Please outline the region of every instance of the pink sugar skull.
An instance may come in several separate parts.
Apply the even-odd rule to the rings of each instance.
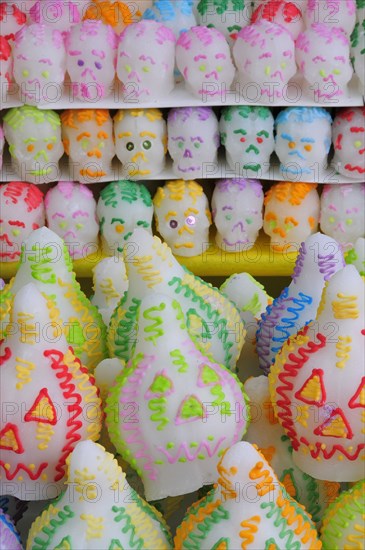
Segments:
[[[289,80],[294,76],[296,72],[294,40],[286,29],[264,19],[245,27],[238,33],[236,41],[233,47],[233,55],[238,71],[238,80],[242,86],[247,82],[254,82],[260,89],[261,96],[269,98],[281,98]]]
[[[215,28],[210,28],[203,26],[196,26],[186,32],[181,34],[176,44],[176,61],[177,67],[184,77],[186,88],[196,97],[200,99],[214,99],[224,97],[228,90],[229,91],[235,75],[235,69],[231,59],[230,48],[223,34]]]
[[[341,28],[349,37],[354,27],[356,18],[356,0],[308,0],[307,9],[305,15],[306,25],[308,29],[313,23],[322,23],[332,28]]]
[[[0,2],[0,18],[1,36],[9,40],[14,40],[15,35],[26,23],[26,14],[14,3]],[[24,3],[21,4],[25,5]]]
[[[85,185],[72,182],[59,182],[57,185],[48,191],[45,197],[45,202],[47,222],[48,227],[57,234],[64,240],[72,258],[77,259],[84,258],[93,252],[98,249],[98,235],[99,227],[96,217],[96,202],[91,191]]]
[[[2,168],[3,160],[3,152],[5,141],[4,133],[1,124],[0,126],[0,169]]]
[[[364,181],[365,167],[365,107],[357,107],[353,108],[348,108],[340,110],[336,115],[334,119],[332,131],[332,137],[334,148],[334,153],[333,164],[336,170],[341,174],[357,180]]]
[[[292,36],[294,40],[295,40],[300,32],[304,30],[303,12],[305,11],[305,4],[302,2],[297,0],[293,2],[292,1],[276,0],[260,0],[252,15],[251,22],[254,23],[262,19],[278,24],[286,29]]]
[[[52,98],[54,92],[48,91],[52,88],[63,85],[66,67],[66,53],[62,35],[59,30],[54,30],[46,25],[36,23],[31,25],[23,27],[16,35],[13,48],[14,70],[14,78],[20,89],[20,96],[24,103],[35,105],[49,101],[50,93]]]
[[[81,18],[79,4],[71,1],[55,0],[37,0],[29,11],[30,20],[35,23],[41,23],[46,25],[53,29],[56,29],[65,35],[70,29],[70,27],[80,22]]]
[[[247,250],[253,247],[263,223],[262,210],[263,206],[264,196],[261,183],[257,180],[241,179],[233,179],[219,180],[215,186],[212,198],[212,210],[213,220],[217,229],[217,233],[215,239],[219,248],[231,252],[235,252]]]
[[[119,78],[123,84],[123,93],[125,101],[132,101],[138,99],[138,101],[155,101],[171,92],[174,87],[175,41],[175,36],[169,28],[158,22],[146,20],[134,23],[125,28],[121,35],[118,50],[117,73]],[[148,49],[145,48],[148,43]]]
[[[353,71],[350,60],[350,44],[349,39],[343,30],[338,28],[332,28],[325,24],[321,23],[314,23],[310,28],[299,34],[296,44],[296,60],[301,74],[314,90],[313,94],[316,101],[324,101],[334,98],[339,98],[346,95],[346,88],[348,83],[353,75]]]
[[[18,182],[11,182],[6,184],[0,185],[0,197],[2,206],[0,216],[0,261],[5,262],[14,262],[20,259],[21,246],[33,230],[43,227],[45,223],[45,216],[42,192],[34,185],[30,183]]]
[[[217,152],[219,145],[219,126],[217,118],[213,110],[208,107],[185,107],[183,108],[174,108],[169,111],[167,124],[168,128],[168,149],[173,162],[173,170],[176,175],[184,179],[188,179],[202,177],[205,172],[207,164],[217,163]]]
[[[250,23],[251,13],[251,4],[250,0],[200,0],[197,5],[197,18],[198,24],[216,28],[224,35],[230,45],[236,40],[237,34],[242,28]]]
[[[85,20],[85,21],[72,27],[66,38],[67,62],[67,70],[72,82],[74,96],[81,99],[94,101],[109,95],[114,80],[116,64],[117,46],[116,35],[111,26],[105,25],[99,20]]]
[[[365,236],[365,183],[356,183],[352,184],[328,184],[324,186],[321,198],[320,226],[323,233],[330,236],[347,248],[352,248],[358,238]]]
[[[1,102],[5,103],[8,91],[13,75],[13,63],[11,55],[11,47],[8,40],[4,36],[0,36],[0,94]]]
[[[69,155],[74,179],[84,183],[94,183],[112,172],[111,162],[115,152],[113,134],[113,123],[108,110],[104,109],[71,109],[63,112],[61,116],[62,126],[62,138],[66,153]]]

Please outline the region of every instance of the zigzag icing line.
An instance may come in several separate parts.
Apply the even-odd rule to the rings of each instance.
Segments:
[[[212,449],[211,447],[211,443],[207,441],[201,442],[197,448],[196,447],[192,453],[191,450],[186,442],[181,443],[178,448],[174,456],[168,452],[168,451],[161,446],[156,447],[156,449],[164,454],[170,464],[176,463],[181,456],[186,457],[190,461],[196,460],[199,453],[203,450],[205,450],[209,458],[213,457],[218,451],[222,444],[227,438],[223,435],[218,441]]]
[[[0,459],[0,467],[2,467],[8,480],[13,480],[17,476],[19,472],[23,471],[27,473],[30,479],[34,481],[40,477],[43,471],[48,465],[48,463],[41,463],[36,471],[31,471],[25,464],[21,463],[17,465],[13,473],[9,473],[11,471],[4,467],[6,463]]]

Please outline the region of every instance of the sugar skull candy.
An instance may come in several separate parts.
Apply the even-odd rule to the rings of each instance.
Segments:
[[[0,18],[1,36],[8,40],[14,40],[16,34],[26,23],[26,14],[14,3],[0,2]],[[22,1],[19,5],[25,5]]]
[[[146,229],[149,233],[153,233],[151,228],[153,213],[153,205],[151,196],[147,188],[141,184],[126,180],[121,180],[109,184],[101,191],[97,206],[97,215],[99,219],[103,250],[104,254],[110,256],[114,255],[118,257],[122,253],[127,241],[135,229],[139,227]]]
[[[295,2],[280,0],[266,0],[262,1],[260,0],[252,15],[251,22],[254,23],[262,19],[278,24],[286,29],[291,34],[294,39],[296,39],[298,35],[304,28],[303,11],[304,6],[302,2],[295,1]]]
[[[153,5],[145,10],[143,14],[143,20],[153,20],[162,23],[173,31],[176,39],[183,33],[187,31],[192,27],[196,25],[196,19],[193,10],[193,0],[153,0]]]
[[[108,111],[104,109],[71,109],[63,112],[61,116],[62,126],[62,137],[65,149],[70,158],[73,177],[75,180],[86,183],[92,183],[99,180],[112,172],[111,162],[115,152],[113,134],[113,123]]]
[[[276,136],[275,151],[280,161],[282,174],[288,179],[292,179],[291,175],[298,177],[312,175],[318,167],[327,168],[327,158],[331,143],[331,131],[332,119],[329,113],[325,109],[318,107],[290,107],[280,112],[275,121]]]
[[[333,164],[336,170],[341,174],[357,180],[364,181],[365,167],[365,107],[358,107],[356,108],[349,108],[340,110],[336,115],[333,122],[332,135],[334,150]]]
[[[66,38],[67,62],[67,71],[71,79],[73,95],[77,98],[92,101],[108,96],[111,90],[115,75],[117,48],[117,41],[116,36],[111,26],[105,25],[99,20],[85,20],[84,22],[73,26],[68,34]]]
[[[38,184],[47,183],[59,180],[59,168],[58,163],[64,152],[61,136],[61,123],[59,115],[53,110],[40,110],[33,106],[25,105],[9,110],[4,117],[4,132],[8,144],[14,170],[22,180]]]
[[[98,249],[98,235],[99,227],[96,217],[96,203],[91,192],[85,185],[71,182],[60,182],[46,193],[45,200],[47,223],[48,227],[63,239],[73,259],[85,258],[86,256]]]
[[[238,80],[242,86],[249,82],[255,82],[262,98],[282,98],[287,86],[288,82],[296,73],[295,52],[294,40],[286,29],[264,19],[245,27],[238,33],[236,41],[233,47],[233,55],[238,71]]]
[[[2,168],[3,160],[3,151],[5,143],[4,133],[1,124],[0,126],[0,169]]]
[[[189,179],[192,177],[202,177],[205,172],[206,164],[217,164],[217,153],[219,145],[219,125],[218,120],[213,110],[208,107],[186,107],[184,108],[176,108],[170,109],[168,116],[167,128],[168,132],[168,150],[173,161],[173,170],[176,175],[184,179]]]
[[[42,24],[35,23],[28,26],[24,26],[16,35],[13,48],[14,68],[14,78],[20,89],[20,97],[25,103],[33,105],[49,101],[50,87],[61,86],[64,80],[66,67],[66,52],[62,35],[59,31],[49,26]]]
[[[249,24],[251,16],[251,4],[249,0],[200,0],[197,6],[197,16],[198,24],[216,28],[224,35],[230,45],[234,43],[238,33],[242,27]]]
[[[64,35],[69,31],[71,26],[75,25],[81,21],[81,15],[78,2],[59,0],[37,0],[29,11],[29,17],[32,22],[37,23],[41,23],[49,26],[53,29],[56,29]]]
[[[330,236],[343,245],[348,248],[353,247],[357,239],[365,236],[365,183],[355,183],[353,184],[328,184],[324,186],[321,198],[320,226],[323,233]]]
[[[357,22],[355,26],[354,30],[351,36],[351,59],[354,70],[358,78],[363,89],[365,86],[365,17],[362,22]]]
[[[209,241],[209,228],[211,224],[211,215],[209,209],[208,200],[201,186],[194,181],[189,181],[178,180],[167,182],[163,187],[159,187],[153,199],[156,224],[158,231],[171,249],[174,254],[187,257],[202,254],[205,250]]]
[[[21,248],[23,243],[32,231],[45,225],[45,216],[43,198],[42,192],[33,184],[21,182],[10,182],[0,186],[1,209],[0,218],[0,260],[3,262],[14,262],[20,258]]]
[[[219,124],[221,141],[225,147],[226,153],[226,159],[230,168],[239,174],[259,176],[268,171],[270,164],[270,157],[274,149],[274,118],[270,111],[267,107],[245,106],[231,106],[223,108]]]
[[[1,85],[0,91],[1,95],[0,96],[2,103],[6,101],[6,96],[8,92],[12,79],[13,75],[13,64],[11,54],[11,47],[9,42],[4,36],[0,36],[0,87]]]
[[[308,29],[313,23],[322,23],[327,25],[332,28],[341,28],[349,37],[354,27],[356,18],[356,0],[308,0],[307,8],[305,14],[306,25]]]
[[[343,30],[338,28],[332,28],[322,23],[314,23],[311,27],[299,35],[296,44],[296,59],[299,70],[313,91],[314,101],[327,101],[334,98],[341,98],[347,95],[347,85],[353,74],[353,70],[350,60],[350,44],[349,39]]]
[[[123,176],[129,179],[137,180],[146,177],[150,177],[158,175],[163,169],[165,165],[165,156],[167,149],[167,136],[166,123],[160,110],[156,109],[136,109],[134,110],[119,110],[114,119],[114,129],[116,144],[116,153],[123,166]]]
[[[242,179],[231,179],[221,180],[216,183],[212,198],[212,213],[217,232],[215,239],[217,244],[221,249],[232,252],[247,250],[253,247],[263,223],[262,212],[264,197],[261,183],[258,180]]]
[[[118,50],[117,73],[123,85],[123,96],[125,101],[155,101],[171,92],[174,87],[175,43],[175,37],[171,29],[155,21],[141,21],[127,26],[121,35]]]
[[[301,243],[310,235],[316,232],[318,225],[320,209],[320,201],[316,184],[304,183],[279,182],[273,185],[266,194],[264,202],[265,207],[263,228],[266,234],[270,236],[270,242],[271,248],[275,251],[281,252],[298,251]]]

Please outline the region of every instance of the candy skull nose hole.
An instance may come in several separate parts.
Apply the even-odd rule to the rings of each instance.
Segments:
[[[184,153],[184,158],[192,158],[192,154],[190,150],[188,149],[186,149]]]

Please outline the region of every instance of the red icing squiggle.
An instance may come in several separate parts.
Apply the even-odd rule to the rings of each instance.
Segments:
[[[5,462],[0,459],[0,467],[2,467],[5,473],[7,480],[12,480],[20,473],[18,472],[24,471],[28,475],[31,480],[37,480],[41,475],[44,469],[47,468],[48,464],[47,462],[40,464],[37,470],[33,471],[23,463],[18,463],[16,469],[11,473],[5,466]]]
[[[330,451],[321,448],[321,443],[317,442],[315,445],[315,449],[310,450],[311,455],[315,460],[321,453],[325,459],[331,459],[336,452],[336,451],[341,453],[349,460],[354,461],[358,459],[360,453],[365,447],[365,443],[358,445],[356,449],[352,454],[343,447],[343,445],[336,444],[332,447]],[[309,442],[303,436],[300,440],[305,446],[309,447]]]
[[[0,366],[2,366],[12,355],[11,349],[9,347],[5,347],[4,352],[4,354],[0,356]],[[2,340],[0,343],[1,343],[4,341]]]

